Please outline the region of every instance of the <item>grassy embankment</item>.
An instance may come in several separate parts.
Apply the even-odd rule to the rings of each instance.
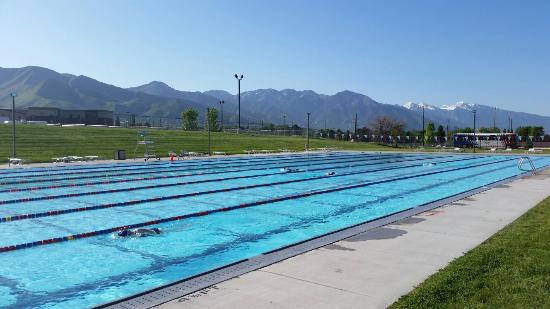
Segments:
[[[51,162],[53,157],[72,155],[82,156],[87,155],[97,155],[107,159],[112,159],[114,150],[125,149],[128,157],[133,157],[136,146],[138,129],[113,128],[70,127],[19,125],[16,128],[17,145],[16,143],[17,156],[28,162]],[[211,134],[212,151],[221,151],[229,153],[242,153],[247,150],[273,150],[286,149],[295,151],[304,150],[305,142],[304,137],[268,136],[256,136],[245,134],[241,135],[215,132]],[[208,148],[207,132],[186,132],[179,130],[164,130],[148,129],[149,134],[148,139],[154,141],[156,154],[166,157],[169,151],[179,152],[182,150],[198,152],[207,152]],[[310,148],[335,147],[350,150],[370,150],[374,151],[393,150],[400,150],[395,148],[373,144],[344,142],[332,140],[310,139]],[[7,162],[7,158],[11,156],[12,142],[11,127],[7,125],[0,125],[0,162]],[[142,153],[144,148],[140,148]]]
[[[402,297],[389,308],[550,308],[550,196],[548,198],[482,244],[451,263],[446,267],[430,277],[409,294]]]

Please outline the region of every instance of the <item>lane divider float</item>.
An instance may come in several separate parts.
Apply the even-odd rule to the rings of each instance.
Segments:
[[[330,177],[340,177],[383,171],[401,169],[413,167],[420,167],[420,164],[413,164],[405,166],[389,167],[381,169],[375,169],[365,170],[342,174],[338,174],[331,176],[322,175],[322,176],[298,179],[269,183],[258,184],[235,187],[195,192],[168,196],[157,197],[139,200],[132,200],[130,201],[96,205],[76,208],[51,210],[37,213],[21,214],[4,217],[0,218],[0,223],[30,219],[60,215],[78,212],[81,212],[118,207],[125,207],[152,202],[156,202],[160,201],[178,199],[195,196],[211,194],[225,192],[229,192],[264,187],[293,183],[303,182],[324,179]],[[442,163],[471,160],[476,159],[474,156],[473,158],[456,160],[441,161],[440,163]],[[239,176],[239,178],[245,178],[248,176]]]
[[[510,161],[516,159],[512,158],[498,161],[454,168],[450,169],[392,178],[332,188],[312,191],[270,199],[258,201],[220,208],[181,215],[158,219],[139,223],[82,233],[19,244],[0,247],[0,252],[6,252],[57,243],[73,240],[88,238],[96,236],[108,234],[122,230],[135,228],[182,220],[197,217],[201,217],[218,213],[253,207],[262,205],[275,203],[283,201],[297,199],[317,195],[364,187],[379,184],[420,177],[467,169]]]
[[[73,193],[57,195],[32,197],[23,198],[8,200],[0,200],[0,205],[9,204],[64,198],[111,193],[132,191],[144,189],[160,188],[165,187],[219,181],[266,176],[281,174],[278,172],[275,173],[271,173],[221,178],[174,183],[149,185],[137,187],[105,190],[77,193]],[[203,175],[222,173],[226,173],[226,171],[218,172],[195,174],[183,174],[157,177],[145,178],[127,179],[86,183],[48,186],[22,189],[8,189],[8,192],[34,191],[40,189],[54,189],[64,187],[74,187],[89,186],[98,184],[102,185],[116,183],[122,183],[134,181],[155,180]],[[386,161],[362,164],[356,164],[352,166],[365,166],[382,164],[407,162],[412,161],[425,160],[426,158],[406,160]],[[331,168],[347,168],[350,166],[345,166],[343,167],[330,167],[315,169],[309,169],[308,171],[313,171]],[[353,160],[349,161],[343,161],[336,163],[339,164],[362,161],[363,160]],[[326,163],[316,163],[310,165],[322,165]],[[302,171],[298,171],[301,173],[306,172],[306,170]],[[265,168],[261,168],[258,170],[265,170]]]
[[[141,177],[130,179],[108,180],[100,181],[96,182],[78,183],[44,186],[28,188],[13,188],[0,190],[0,193],[38,190],[43,189],[52,189],[66,187],[71,187],[101,184],[107,184],[123,182],[152,180],[166,178],[172,178],[188,176],[216,174],[231,172],[262,170],[267,169],[266,165],[282,165],[278,162],[274,163],[265,163],[250,165],[251,166],[262,166],[264,167],[232,170],[226,170],[210,172],[202,172],[203,171],[211,170],[217,168],[229,169],[231,168],[242,167],[242,165],[217,167],[201,168],[175,168],[168,172],[181,171],[194,171],[199,170],[201,172],[195,174],[189,173],[174,175],[167,175],[152,177]],[[133,175],[158,174],[153,171],[144,173],[142,172],[131,173],[111,174],[84,176],[63,178],[45,179],[40,179],[23,181],[6,183],[0,183],[0,185],[5,185],[9,184],[16,185],[30,183],[39,183],[55,181],[63,181],[87,179],[93,178],[112,177]],[[329,160],[343,163],[361,161],[365,159],[364,157],[356,157],[343,158],[347,160],[341,162],[341,158],[331,159]],[[319,163],[310,163],[321,161],[327,163],[327,158],[305,161],[309,165],[319,165]],[[288,164],[284,166],[301,166],[305,164],[300,161],[295,161]],[[370,161],[387,160],[388,158],[377,158]],[[440,158],[444,156],[434,156],[434,158]],[[398,156],[393,156],[389,158],[399,158]]]

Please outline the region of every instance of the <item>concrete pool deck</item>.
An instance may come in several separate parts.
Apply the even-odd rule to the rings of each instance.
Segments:
[[[380,227],[302,254],[171,301],[157,307],[164,309],[189,308],[385,308],[453,260],[478,245],[541,201],[550,195],[550,169],[533,176],[525,177],[446,205],[385,226]]]

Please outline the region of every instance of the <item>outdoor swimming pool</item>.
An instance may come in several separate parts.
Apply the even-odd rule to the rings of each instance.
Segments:
[[[285,246],[363,222],[422,205],[521,174],[517,166],[518,157],[429,154],[392,154],[337,152],[270,156],[261,156],[167,162],[105,164],[44,168],[0,170],[0,306],[23,308],[37,307],[84,308],[115,300]],[[163,233],[154,237],[138,238],[119,238],[116,231],[126,226],[162,228]],[[550,157],[531,157],[537,167],[550,166]],[[281,172],[283,166],[299,170],[291,173]],[[324,175],[332,170],[333,176]]]

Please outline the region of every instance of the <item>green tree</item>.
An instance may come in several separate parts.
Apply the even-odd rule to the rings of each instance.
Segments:
[[[342,138],[342,136],[343,132],[339,129],[337,129],[335,133],[335,139],[337,140],[341,140]]]
[[[484,127],[482,127],[478,129],[479,133],[500,133],[500,129],[498,128],[488,127],[490,128]]]
[[[446,133],[442,125],[439,125],[437,129],[436,136],[441,139],[443,139],[446,135]]]
[[[525,127],[521,126],[523,127],[518,127],[515,132],[516,132],[518,136],[525,137],[529,135],[529,127]]]
[[[533,136],[538,139],[542,136],[544,135],[544,127],[540,126],[532,126],[530,127],[529,128],[529,136]]]
[[[211,131],[218,131],[218,110],[214,108],[208,108],[207,111],[207,120]]]
[[[196,131],[198,128],[198,120],[197,122],[198,117],[198,113],[195,109],[191,108],[188,108],[184,111],[183,111],[181,115],[182,119],[182,129],[186,131]]]
[[[426,141],[432,141],[434,136],[435,127],[433,123],[429,121],[426,127],[425,136]]]
[[[267,122],[269,123],[264,123],[262,126],[262,130],[266,130],[273,131],[275,130],[275,125],[272,123],[271,123]]]

